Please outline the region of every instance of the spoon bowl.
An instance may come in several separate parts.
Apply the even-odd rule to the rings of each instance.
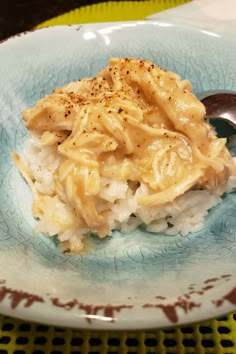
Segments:
[[[201,101],[204,105],[206,109],[206,119],[213,120],[223,120],[230,124],[235,128],[236,128],[236,93],[228,92],[217,92],[213,93],[209,93],[204,96],[206,97],[200,98]]]

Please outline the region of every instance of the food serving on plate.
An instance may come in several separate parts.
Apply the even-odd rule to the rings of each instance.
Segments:
[[[221,194],[231,191],[236,185],[236,169],[234,160],[226,146],[226,139],[217,138],[215,131],[204,119],[205,111],[204,107],[191,90],[191,83],[187,80],[181,80],[177,74],[162,69],[149,61],[132,58],[111,58],[107,67],[92,78],[85,78],[54,90],[53,93],[39,100],[34,107],[24,110],[23,115],[29,134],[29,140],[22,158],[13,152],[13,157],[19,169],[31,188],[33,196],[32,214],[39,220],[36,227],[37,231],[50,236],[57,235],[71,252],[80,252],[83,248],[83,240],[86,235],[94,233],[101,238],[112,234],[113,230],[117,229],[128,233],[139,225],[146,225],[147,231],[172,235],[179,233],[183,235],[200,230],[204,225],[204,219],[209,209],[221,202]]]

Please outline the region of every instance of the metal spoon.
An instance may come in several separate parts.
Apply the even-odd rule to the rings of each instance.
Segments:
[[[228,92],[207,92],[209,93],[204,93],[204,97],[200,97],[201,95],[198,96],[201,101],[204,105],[206,109],[206,118],[210,120],[215,119],[223,120],[227,122],[233,126],[235,129],[236,127],[236,93]]]

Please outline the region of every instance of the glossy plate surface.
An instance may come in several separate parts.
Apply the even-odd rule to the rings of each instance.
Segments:
[[[137,230],[129,235],[115,233],[114,237],[101,240],[92,237],[90,250],[85,255],[73,256],[63,254],[55,241],[34,233],[34,221],[31,215],[31,194],[26,184],[19,174],[9,154],[13,151],[20,152],[27,137],[21,115],[21,111],[55,88],[76,79],[93,76],[108,63],[109,58],[115,56],[132,56],[151,60],[164,68],[177,72],[182,77],[190,80],[196,93],[206,90],[221,89],[236,90],[236,41],[196,28],[176,26],[169,23],[143,21],[106,23],[77,26],[62,26],[43,29],[23,34],[0,44],[0,283],[0,313],[40,322],[71,327],[115,329],[163,327],[192,322],[218,316],[236,309],[236,197],[234,193],[227,195],[221,204],[212,210],[207,217],[205,229],[195,234],[171,237],[154,235]]]

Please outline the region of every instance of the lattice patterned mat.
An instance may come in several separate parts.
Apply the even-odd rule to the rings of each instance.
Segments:
[[[47,326],[14,319],[8,317],[0,316],[0,354],[108,354],[183,354],[201,354],[205,353],[224,354],[232,354],[236,353],[236,314],[231,314],[216,320],[207,321],[191,326],[183,326],[171,329],[163,330],[131,331],[93,331],[58,328],[51,326]]]

